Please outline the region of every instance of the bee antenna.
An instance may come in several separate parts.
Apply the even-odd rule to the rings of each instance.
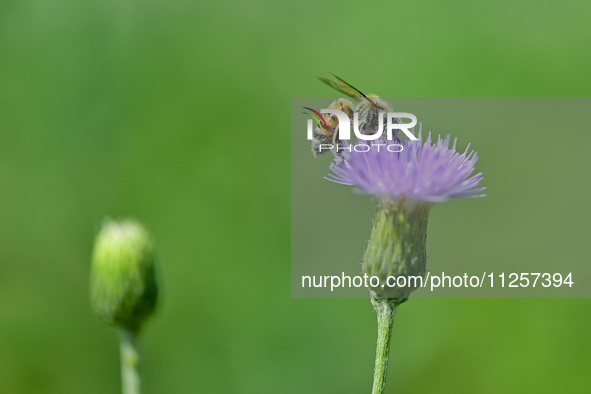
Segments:
[[[307,107],[303,107],[303,108],[311,111],[315,114],[321,119],[324,124],[326,130],[329,130],[328,126],[323,116],[318,112],[311,108]]]

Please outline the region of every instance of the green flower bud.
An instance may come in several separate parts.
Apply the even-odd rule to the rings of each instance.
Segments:
[[[370,295],[375,298],[391,298],[396,299],[396,305],[405,301],[420,284],[426,273],[426,244],[428,217],[431,204],[419,204],[412,207],[388,201],[381,201],[373,223],[373,228],[363,261],[364,272],[369,276],[377,276],[380,280],[380,285],[370,288]],[[397,278],[395,287],[393,279],[388,277]]]
[[[148,233],[139,223],[129,220],[118,222],[107,220],[96,238],[92,258],[91,281],[91,299],[94,311],[110,324],[115,324],[134,333],[138,332],[142,323],[154,310],[156,303],[158,290],[155,275],[153,245]]]

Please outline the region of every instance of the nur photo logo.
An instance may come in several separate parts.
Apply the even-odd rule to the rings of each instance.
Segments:
[[[417,137],[409,130],[417,125],[417,117],[410,113],[396,112],[387,112],[384,117],[384,112],[378,112],[375,116],[377,124],[371,134],[366,133],[368,123],[363,123],[360,128],[359,112],[347,112],[334,108],[335,103],[345,109],[341,98],[328,108],[317,111],[309,107],[303,107],[312,112],[313,119],[307,119],[307,139],[313,142],[313,150],[316,156],[334,148],[337,153],[345,150],[347,151],[366,152],[372,149],[384,149],[390,152],[399,152],[403,150],[398,138],[401,132],[405,134],[409,140],[416,141]],[[350,115],[353,115],[353,131],[357,143],[351,144],[351,122]],[[410,123],[402,123],[401,119],[411,119]],[[361,141],[376,141],[373,143],[358,143]],[[384,118],[387,120],[384,128]],[[343,145],[342,141],[347,141]]]

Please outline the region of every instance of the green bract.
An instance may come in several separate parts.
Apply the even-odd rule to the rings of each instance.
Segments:
[[[382,201],[374,219],[373,228],[363,261],[364,272],[369,276],[375,276],[379,278],[380,284],[370,289],[372,297],[397,299],[396,305],[405,301],[420,284],[426,273],[426,244],[428,217],[431,204],[419,204],[411,210],[405,208],[403,204],[397,204],[387,201]],[[398,285],[394,286],[392,280],[399,278]]]
[[[118,325],[134,333],[138,332],[142,323],[154,310],[158,293],[155,275],[153,245],[148,233],[140,224],[132,220],[118,222],[110,221],[105,222],[95,241],[92,259],[91,282],[91,299],[95,312],[101,316],[107,323]]]

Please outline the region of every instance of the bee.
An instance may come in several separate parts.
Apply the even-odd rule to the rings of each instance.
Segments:
[[[393,112],[390,104],[376,95],[372,94],[367,95],[337,76],[332,74],[336,81],[331,80],[326,78],[318,77],[320,81],[352,98],[356,101],[356,105],[349,100],[341,98],[331,103],[328,109],[337,109],[342,111],[352,120],[354,112],[358,112],[359,130],[362,134],[373,134],[379,131],[381,113]],[[313,132],[312,151],[315,157],[327,151],[319,149],[321,144],[331,144],[336,147],[341,145],[338,139],[338,119],[336,115],[328,114],[324,114],[326,128],[323,124],[317,125]],[[395,139],[398,135],[398,130],[395,130]],[[384,128],[385,119],[380,123]],[[398,118],[393,121],[399,123]]]
[[[315,157],[321,154],[326,153],[326,149],[322,150],[320,149],[321,145],[331,145],[335,147],[341,147],[342,143],[338,138],[338,124],[339,124],[337,116],[333,114],[322,114],[323,122],[316,126],[313,131],[312,142],[312,151]],[[336,109],[342,111],[351,119],[354,115],[355,105],[349,100],[340,98],[329,105],[327,109]]]

